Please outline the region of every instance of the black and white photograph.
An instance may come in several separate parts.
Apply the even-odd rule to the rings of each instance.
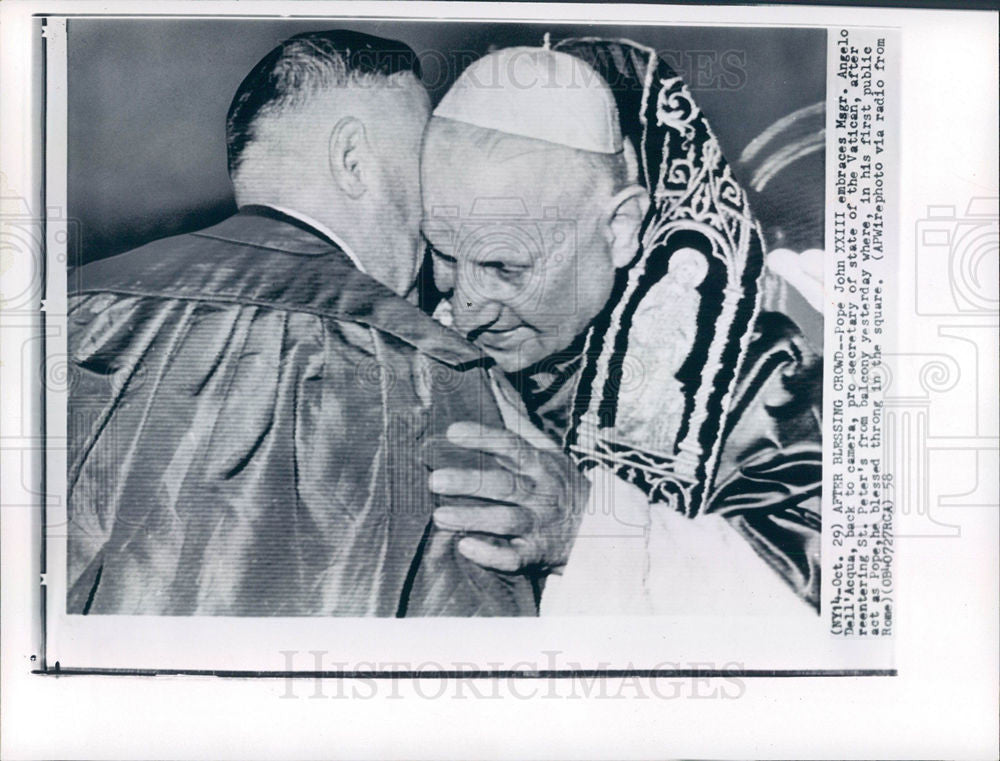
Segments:
[[[65,314],[65,331],[46,343],[46,437],[46,491],[64,496],[45,510],[45,669],[308,670],[295,655],[347,637],[367,645],[335,651],[350,662],[406,655],[510,660],[548,640],[560,646],[553,670],[602,665],[672,671],[676,651],[721,664],[738,651],[744,668],[893,673],[893,500],[880,446],[885,266],[894,198],[893,107],[886,94],[899,52],[892,33],[804,26],[588,24],[388,19],[68,18],[39,20],[45,46],[47,205],[65,204],[62,244],[49,247],[45,312]],[[231,619],[248,646],[233,652],[213,620]],[[583,616],[588,626],[567,639],[555,632]],[[647,635],[671,632],[666,652]]]
[[[822,280],[826,31],[818,29],[605,28],[490,24],[71,19],[68,23],[68,214],[79,221],[78,257],[68,275],[67,614],[191,616],[520,616],[793,611],[814,618],[819,612],[822,348]]]
[[[997,12],[821,6],[171,0],[161,5],[15,0],[3,9],[0,199],[0,416],[4,757],[136,757],[176,757],[810,757],[981,757],[1000,691],[995,673],[998,599],[998,236],[997,117]]]

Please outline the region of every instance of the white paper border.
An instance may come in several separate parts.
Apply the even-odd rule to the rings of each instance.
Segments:
[[[407,700],[278,700],[285,686],[273,680],[151,679],[31,677],[29,656],[34,653],[29,589],[34,589],[31,520],[25,510],[3,510],[3,754],[5,758],[63,756],[82,753],[112,757],[210,756],[219,758],[334,755],[355,757],[574,756],[842,756],[983,758],[997,756],[997,512],[987,505],[962,513],[962,534],[950,541],[911,540],[901,549],[897,661],[901,676],[891,680],[753,680],[736,701],[675,700],[666,707],[657,700],[508,700],[485,715],[477,701],[423,699],[411,683],[400,687]],[[729,23],[901,26],[904,52],[902,103],[903,142],[900,251],[914,252],[916,223],[932,204],[964,208],[970,198],[997,196],[997,16],[987,13],[840,8],[638,7],[493,5],[489,12],[528,15],[703,24],[722,17]],[[37,105],[30,89],[30,12],[136,12],[134,3],[6,4],[2,7],[3,168],[9,188],[31,201],[39,180],[29,143],[31,110]],[[3,494],[6,508],[31,488],[32,471],[13,458],[30,445],[30,431],[15,427],[26,411],[20,346],[10,346],[19,326],[3,315]],[[475,12],[484,7],[411,4],[406,13],[428,17]],[[899,320],[900,348],[919,348],[927,327]],[[222,5],[158,3],[156,13],[223,12]],[[299,6],[310,15],[344,12],[344,5],[318,3]],[[397,7],[351,4],[350,14],[399,13]],[[276,7],[243,3],[226,10],[237,13]],[[996,367],[986,365],[984,388],[995,387]],[[913,287],[913,272],[901,266],[901,287]],[[961,400],[949,400],[949,412],[968,414]],[[994,405],[974,412],[995,417]]]

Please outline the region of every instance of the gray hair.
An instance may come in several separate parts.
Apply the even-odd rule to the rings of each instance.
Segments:
[[[384,87],[393,83],[397,75],[409,73],[420,79],[420,65],[416,53],[404,43],[346,30],[301,33],[280,44],[258,62],[237,89],[227,114],[226,133],[228,167],[231,176],[238,170],[246,148],[256,138],[256,128],[261,119],[301,105],[319,93],[355,86]]]

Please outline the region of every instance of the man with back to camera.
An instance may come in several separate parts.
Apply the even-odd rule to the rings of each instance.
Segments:
[[[69,348],[77,379],[70,393],[68,612],[177,615],[534,615],[538,607],[531,575],[540,575],[545,539],[528,535],[518,543],[517,573],[500,574],[473,564],[478,541],[433,529],[430,514],[440,500],[429,489],[424,442],[437,442],[435,465],[476,463],[483,472],[478,494],[570,515],[586,487],[562,453],[537,449],[505,430],[487,384],[488,358],[461,337],[437,324],[404,298],[415,280],[419,248],[419,148],[430,107],[414,52],[402,44],[351,31],[298,34],[266,55],[242,82],[230,106],[226,128],[228,163],[239,213],[208,229],[155,242],[82,268],[69,299]]]
[[[688,520],[670,504],[647,499],[633,459],[618,469],[593,468],[595,485],[563,577],[549,580],[542,601],[542,613],[772,613],[802,617],[818,606],[820,434],[815,395],[819,365],[793,324],[783,315],[760,311],[746,336],[743,366],[727,399],[729,417],[704,448],[674,439],[699,422],[692,414],[700,375],[711,359],[712,326],[699,326],[699,300],[714,290],[722,304],[752,303],[724,274],[711,255],[746,258],[755,228],[709,128],[678,77],[656,65],[643,50],[636,86],[645,90],[640,111],[632,135],[651,142],[640,146],[625,138],[615,97],[605,80],[579,56],[546,48],[512,48],[487,54],[462,74],[433,113],[423,147],[424,232],[434,249],[435,281],[451,297],[439,314],[460,333],[482,347],[515,382],[522,396],[505,402],[525,406],[536,424],[561,444],[580,424],[577,388],[587,382],[601,392],[599,375],[615,368],[599,359],[591,340],[609,325],[630,324],[627,348],[645,360],[638,368],[638,389],[604,380],[617,406],[618,453],[637,443],[640,468],[654,454],[662,464],[647,471],[705,461],[710,446],[718,446],[718,468],[697,518]],[[518,510],[480,509],[439,509],[434,520],[451,530],[515,534]],[[587,39],[575,42],[598,61],[628,63],[642,48],[629,42]],[[654,241],[659,228],[674,242],[662,272],[640,259],[640,239]],[[631,313],[623,293],[638,293],[643,282],[654,282]],[[645,165],[646,187],[639,182],[640,161],[659,154],[664,159]],[[671,150],[682,154],[676,165],[667,160]]]

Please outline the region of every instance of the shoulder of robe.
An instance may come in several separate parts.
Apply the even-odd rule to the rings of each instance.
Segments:
[[[86,265],[71,275],[70,300],[71,312],[84,303],[91,309],[134,298],[198,301],[220,305],[249,306],[313,315],[321,320],[329,331],[337,322],[337,332],[358,348],[370,350],[371,340],[363,328],[374,328],[403,353],[414,349],[450,366],[490,364],[488,358],[478,349],[357,268],[336,244],[314,231],[273,218],[241,213],[205,230],[155,241],[126,253]]]

